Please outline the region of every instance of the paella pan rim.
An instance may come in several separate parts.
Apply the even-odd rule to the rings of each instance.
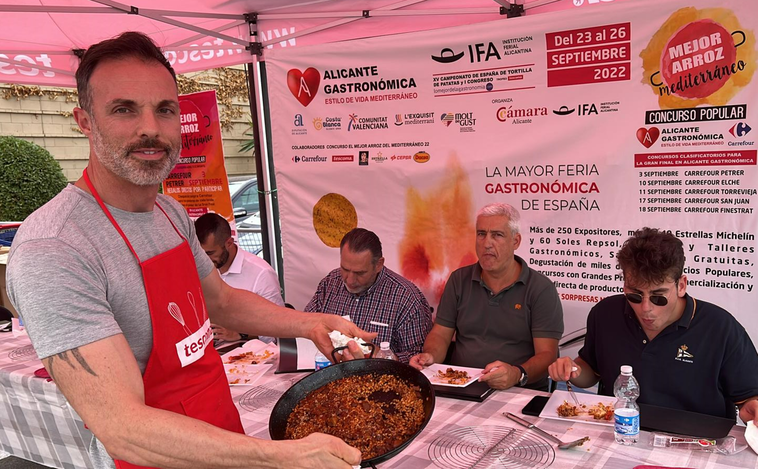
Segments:
[[[365,459],[360,463],[364,467],[386,461],[405,449],[425,428],[432,416],[435,404],[435,396],[433,388],[427,377],[414,368],[406,364],[395,361],[382,359],[363,359],[344,362],[332,365],[317,371],[305,377],[296,383],[283,394],[274,406],[269,421],[269,433],[272,440],[283,440],[286,432],[287,420],[297,404],[311,392],[316,390],[329,383],[345,377],[358,376],[375,373],[393,375],[412,385],[418,386],[421,390],[424,408],[424,420],[417,432],[406,439],[402,444],[388,452],[369,459]]]

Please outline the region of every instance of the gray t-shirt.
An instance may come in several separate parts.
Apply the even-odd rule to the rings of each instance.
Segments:
[[[535,354],[533,338],[560,339],[564,329],[562,305],[554,284],[542,274],[529,268],[521,257],[515,256],[516,261],[522,265],[522,271],[514,284],[500,292],[492,292],[481,279],[481,268],[478,263],[460,268],[452,273],[446,285],[439,304],[436,323],[456,330],[456,344],[449,363],[455,365],[482,368],[497,359],[513,365],[521,365]],[[529,384],[529,388],[547,390],[547,376],[540,380]]]
[[[75,186],[69,185],[54,198],[26,219],[16,234],[9,256],[6,276],[9,297],[23,319],[28,333],[39,357],[44,358],[118,334],[123,333],[143,374],[152,348],[152,326],[140,268],[137,261],[93,197]],[[162,211],[156,207],[152,212],[134,213],[107,206],[140,258],[144,261],[176,246],[182,241]],[[159,195],[157,201],[190,244],[201,280],[212,272],[213,265],[197,241],[193,224],[183,207],[171,197]],[[100,444],[90,450],[95,467],[115,467]]]

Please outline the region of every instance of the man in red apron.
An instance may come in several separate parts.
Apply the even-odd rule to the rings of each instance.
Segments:
[[[74,108],[75,119],[90,142],[90,161],[81,179],[28,218],[19,232],[9,264],[9,289],[40,357],[62,392],[96,436],[91,455],[95,467],[346,467],[361,461],[360,452],[335,438],[321,434],[290,442],[263,441],[245,436],[229,390],[221,360],[212,346],[211,311],[214,323],[245,333],[284,337],[308,336],[326,354],[333,348],[327,335],[332,329],[369,340],[373,337],[338,316],[307,314],[279,307],[253,294],[226,286],[198,244],[191,221],[178,203],[158,193],[158,186],[177,162],[180,149],[179,103],[173,69],[149,39],[137,33],[129,33],[91,47],[83,57],[77,76],[81,108]],[[52,323],[58,335],[50,333]]]

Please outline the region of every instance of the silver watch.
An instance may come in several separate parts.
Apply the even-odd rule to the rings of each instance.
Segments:
[[[519,386],[523,386],[527,384],[528,380],[528,375],[525,369],[520,365],[514,365],[520,370],[521,374],[520,378],[517,383]]]

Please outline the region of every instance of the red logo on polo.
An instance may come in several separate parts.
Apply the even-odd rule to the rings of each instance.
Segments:
[[[287,82],[289,90],[302,105],[307,107],[315,97],[318,91],[318,87],[320,82],[320,74],[317,69],[310,67],[303,72],[298,69],[292,69],[287,72]]]

